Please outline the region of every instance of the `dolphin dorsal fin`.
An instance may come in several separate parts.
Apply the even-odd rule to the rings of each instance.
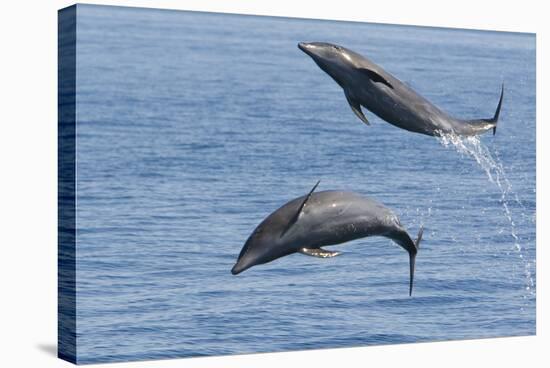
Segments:
[[[383,83],[387,86],[392,89],[394,88],[385,78],[378,73],[370,69],[364,68],[360,68],[359,71],[365,75],[370,79],[375,82]]]
[[[313,187],[311,190],[307,195],[301,204],[296,213],[291,219],[281,234],[280,237],[284,236],[289,229],[296,223],[306,204],[315,190],[321,181],[319,180]]]

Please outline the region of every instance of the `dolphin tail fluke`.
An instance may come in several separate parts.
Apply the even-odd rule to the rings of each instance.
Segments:
[[[462,120],[465,124],[465,130],[461,133],[458,134],[471,135],[475,135],[483,133],[488,131],[492,128],[493,136],[496,132],[497,125],[502,105],[504,89],[504,82],[501,88],[501,92],[498,104],[495,112],[492,118],[479,119],[469,120]]]
[[[413,282],[414,278],[415,264],[416,254],[410,253],[409,255],[410,261],[409,259],[410,267],[410,281],[409,296],[412,296]]]
[[[420,242],[421,242],[423,233],[423,225],[421,225],[421,226],[418,233],[417,238],[415,242],[415,246],[417,251],[418,251]]]
[[[496,130],[499,117],[503,99],[504,87],[504,83],[502,83],[500,96],[496,111],[492,119],[490,119],[486,120],[490,123],[494,124],[493,129],[493,134],[494,136],[496,134]]]
[[[416,241],[414,241],[415,251],[413,251],[409,252],[410,270],[410,281],[409,296],[412,296],[413,282],[414,280],[415,262],[416,257],[422,237],[423,233],[423,227],[422,225],[418,233]]]

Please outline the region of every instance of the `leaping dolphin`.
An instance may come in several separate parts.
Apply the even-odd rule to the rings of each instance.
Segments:
[[[503,97],[504,85],[502,85],[500,97],[494,117],[485,119],[464,120],[453,118],[376,64],[357,53],[341,46],[323,42],[302,43],[297,44],[299,48],[312,58],[318,66],[335,80],[343,89],[347,100],[351,108],[357,117],[366,124],[371,125],[361,110],[361,105],[382,119],[393,125],[406,130],[432,136],[439,136],[447,134],[453,134],[463,136],[472,136],[481,134],[491,129],[495,135]]]
[[[319,181],[308,194],[290,201],[271,214],[257,226],[244,245],[231,272],[236,275],[255,265],[264,264],[285,256],[295,253],[324,258],[333,257],[341,253],[324,249],[321,247],[334,245],[369,236],[383,236],[391,239],[408,252],[410,267],[409,295],[412,295],[415,261],[423,231],[421,226],[416,241],[413,241],[392,211],[374,200],[351,192],[331,191],[314,192],[319,183]]]

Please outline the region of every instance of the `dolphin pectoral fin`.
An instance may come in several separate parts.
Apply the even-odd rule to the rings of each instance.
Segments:
[[[368,125],[370,125],[370,123],[367,119],[363,113],[361,109],[360,103],[356,100],[345,90],[345,95],[350,106],[352,110],[359,119],[363,122]]]
[[[358,70],[370,79],[375,82],[381,83],[386,85],[387,86],[392,89],[394,88],[385,78],[376,72],[372,70],[365,68],[363,68],[358,69]]]
[[[333,251],[326,250],[321,248],[301,248],[299,251],[300,253],[311,256],[322,258],[328,258],[336,256],[341,254],[341,252]]]

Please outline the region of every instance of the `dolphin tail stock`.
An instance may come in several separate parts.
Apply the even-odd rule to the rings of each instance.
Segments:
[[[414,247],[414,251],[411,249],[409,252],[410,274],[410,281],[409,296],[412,296],[413,282],[414,278],[415,264],[416,256],[419,249],[419,246],[422,239],[423,231],[423,226],[421,226],[418,233],[417,238],[414,242],[413,240]]]

